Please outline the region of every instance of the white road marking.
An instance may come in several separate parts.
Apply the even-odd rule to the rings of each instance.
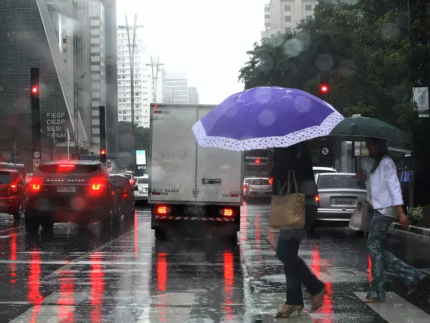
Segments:
[[[32,322],[55,323],[59,323],[63,321],[70,315],[74,312],[75,308],[74,306],[42,306],[34,306],[10,322],[11,323],[25,323]]]
[[[175,307],[162,306],[158,307],[146,307],[136,323],[148,323],[159,322],[180,323],[189,322],[190,315],[192,308],[190,307]]]
[[[371,308],[386,321],[390,323],[426,323],[430,322],[430,316],[420,309],[405,300],[396,294],[397,293],[389,292],[386,295],[386,301],[383,303],[366,304]],[[354,294],[360,299],[364,301],[367,293],[363,292],[355,292]]]

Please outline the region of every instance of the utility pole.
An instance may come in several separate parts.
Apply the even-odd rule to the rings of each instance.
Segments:
[[[161,58],[157,57],[157,61],[155,64],[155,60],[151,55],[151,64],[146,64],[146,66],[151,66],[152,77],[153,81],[153,97],[154,103],[157,103],[157,88],[158,78],[159,68],[160,66],[164,66],[164,64],[160,63],[159,64],[160,59]],[[154,74],[154,66],[156,70],[155,73],[155,77]]]
[[[77,46],[78,28],[78,24],[74,23],[73,32],[73,71],[74,91],[74,95],[73,99],[74,105],[74,130],[75,138],[74,136],[75,144],[75,156],[78,161],[80,159],[79,152],[80,148],[79,141],[79,124],[78,126],[79,121],[78,98],[78,85],[77,76],[78,70],[77,66],[78,62],[77,53],[78,55]],[[73,18],[75,22],[77,21],[77,1],[73,0]],[[55,147],[55,140],[54,145]]]
[[[129,27],[128,21],[128,17],[126,14],[125,18],[126,22],[126,26],[118,26],[118,28],[127,30],[127,35],[129,51],[130,69],[130,77],[131,85],[130,83],[131,101],[131,129],[133,141],[132,142],[132,170],[135,171],[136,169],[136,163],[135,134],[135,128],[134,107],[135,109],[134,102],[134,54],[136,45],[135,41],[136,37],[136,29],[144,27],[141,25],[137,25],[137,15],[135,15],[134,20],[134,25]],[[133,30],[132,43],[130,40],[130,30]]]
[[[42,156],[41,135],[41,127],[40,104],[40,97],[39,99],[40,91],[40,85],[39,78],[40,72],[39,68],[31,68],[31,78],[30,82],[31,86],[30,88],[31,102],[31,108],[32,130],[32,145],[33,167],[33,172],[39,167]]]

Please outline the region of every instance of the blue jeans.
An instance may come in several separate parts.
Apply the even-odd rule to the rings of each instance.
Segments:
[[[384,249],[383,245],[384,245],[390,225],[395,219],[391,217],[383,215],[375,209],[371,224],[367,244],[367,250],[371,259],[372,281],[366,298],[380,302],[385,302],[385,283],[386,279],[385,274],[385,270],[393,273],[401,278],[411,288],[416,287],[419,281],[426,277],[420,271],[415,268],[408,265],[397,258],[392,254]]]

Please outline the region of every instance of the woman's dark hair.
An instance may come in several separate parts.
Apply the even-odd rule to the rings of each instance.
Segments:
[[[386,141],[382,139],[369,137],[369,138],[365,139],[370,142],[371,142],[377,146],[377,153],[375,157],[374,155],[375,160],[372,168],[371,173],[374,173],[378,167],[381,161],[385,156],[389,156]]]

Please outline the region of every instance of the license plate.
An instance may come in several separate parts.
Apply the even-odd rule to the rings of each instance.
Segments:
[[[76,192],[76,187],[69,186],[67,187],[57,187],[57,192],[64,193],[71,193]]]
[[[340,205],[355,206],[356,202],[355,199],[335,199],[334,202],[335,205]]]

